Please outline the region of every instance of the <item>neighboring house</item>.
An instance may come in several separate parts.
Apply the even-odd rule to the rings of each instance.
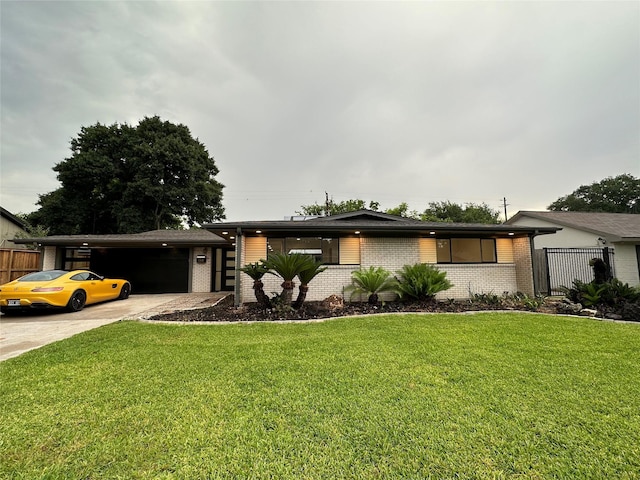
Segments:
[[[132,284],[133,293],[181,293],[229,290],[233,289],[234,270],[233,249],[227,242],[206,230],[193,229],[189,230],[161,230],[132,234],[106,235],[60,235],[29,239],[15,239],[15,243],[36,242],[42,246],[43,256],[43,269],[63,269],[68,270],[86,268],[105,276],[128,279]]]
[[[28,248],[24,245],[19,245],[13,242],[16,235],[21,234],[26,234],[26,227],[24,222],[4,208],[0,207],[0,248],[7,248],[11,249],[22,248]]]
[[[536,237],[533,242],[536,249],[607,249],[612,250],[614,262],[613,269],[616,277],[623,282],[632,285],[638,285],[640,281],[640,214],[630,214],[583,212],[530,211],[520,211],[505,223],[509,225],[545,228],[562,228],[556,235]]]
[[[557,232],[557,227],[535,227],[507,225],[432,223],[364,210],[326,217],[293,219],[280,221],[251,221],[208,224],[203,226],[235,247],[236,271],[244,265],[265,259],[270,252],[309,253],[329,266],[312,281],[307,299],[321,300],[333,294],[343,295],[344,288],[351,284],[351,273],[355,270],[381,266],[394,273],[404,265],[419,263],[436,264],[439,269],[447,272],[447,278],[454,284],[453,288],[440,294],[440,298],[469,298],[470,294],[485,293],[523,292],[531,295],[535,294],[532,261],[533,239],[538,235],[551,234]],[[237,276],[234,290],[236,303],[255,301],[252,288],[253,282],[247,274]],[[263,279],[265,293],[281,291],[279,277],[267,274]]]

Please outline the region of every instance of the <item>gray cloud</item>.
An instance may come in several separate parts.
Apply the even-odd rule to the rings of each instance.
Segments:
[[[135,123],[147,114],[185,124],[205,144],[219,166],[229,220],[279,218],[315,201],[322,202],[326,190],[337,200],[357,198],[379,200],[385,209],[405,201],[420,211],[431,201],[486,202],[495,208],[506,195],[511,210],[542,208],[581,185],[625,172],[640,175],[640,6],[634,2],[370,2],[22,2],[2,1],[2,186],[0,204],[11,211],[32,211],[38,195],[58,187],[51,167],[68,156],[68,142],[85,124],[122,122]]]

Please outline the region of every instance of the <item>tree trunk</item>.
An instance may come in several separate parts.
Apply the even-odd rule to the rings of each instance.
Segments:
[[[281,284],[283,289],[281,297],[284,305],[288,305],[290,306],[292,301],[293,291],[295,284],[293,281],[286,281]]]
[[[309,289],[308,285],[301,284],[299,288],[299,291],[298,296],[293,306],[294,310],[299,310],[303,305],[307,295],[307,293]]]
[[[270,299],[265,293],[263,289],[264,286],[262,280],[255,280],[253,286],[255,296],[259,306],[263,309],[267,309],[270,308]]]
[[[378,296],[375,292],[368,297],[368,303],[372,305],[376,305],[378,302],[379,297]]]

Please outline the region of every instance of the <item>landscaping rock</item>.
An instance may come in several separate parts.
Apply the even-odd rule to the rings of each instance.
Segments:
[[[598,314],[597,310],[589,309],[585,308],[580,310],[579,315],[583,316],[594,317]]]
[[[557,304],[557,309],[559,313],[572,314],[579,314],[583,308],[581,304],[573,302],[565,297],[562,301]]]
[[[344,309],[344,299],[338,295],[331,295],[322,301],[322,306],[328,310],[332,312]]]

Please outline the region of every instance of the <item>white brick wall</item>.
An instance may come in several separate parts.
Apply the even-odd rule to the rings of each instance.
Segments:
[[[638,260],[636,254],[636,245],[634,244],[615,243],[614,246],[615,250],[614,251],[615,273],[617,278],[622,282],[631,285],[638,285],[640,282],[638,267]]]
[[[192,248],[190,252],[191,272],[191,285],[190,292],[195,293],[205,293],[211,291],[211,275],[213,258],[211,248],[205,248],[199,247],[197,248]],[[196,259],[197,255],[204,255],[206,256],[206,263],[197,263]]]
[[[517,285],[516,291],[522,292],[532,296],[534,295],[533,272],[531,252],[531,245],[529,237],[513,238],[514,259]]]
[[[447,273],[447,278],[454,286],[450,289],[439,293],[435,298],[442,299],[464,299],[468,298],[473,294],[491,293],[501,295],[505,292],[514,293],[519,290],[517,285],[515,264],[474,264],[470,265],[460,264],[443,264],[437,265],[438,269]]]
[[[361,240],[361,262],[362,268],[366,269],[371,266],[378,267],[382,267],[394,273],[406,264],[414,264],[419,262],[419,242],[418,238],[379,238],[363,237]]]
[[[57,247],[53,246],[45,246],[43,252],[43,261],[42,270],[48,270],[55,269],[55,263],[56,257]]]

